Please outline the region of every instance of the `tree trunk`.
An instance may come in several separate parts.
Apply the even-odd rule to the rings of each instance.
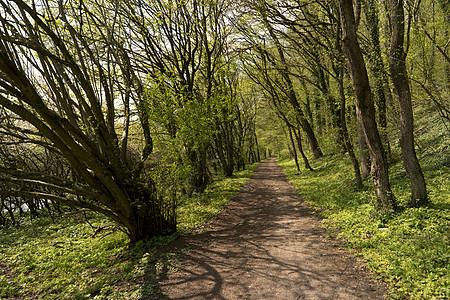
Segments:
[[[298,133],[294,128],[294,134],[296,138],[298,147],[300,152],[303,159],[304,164],[305,168],[309,169],[310,171],[314,171],[314,170],[310,165],[308,159],[305,154],[303,150],[302,142],[301,137],[301,133],[300,129],[298,129]],[[300,128],[299,124],[298,125]]]
[[[340,112],[339,108],[338,103],[330,91],[328,80],[326,77],[319,54],[316,54],[318,59],[316,69],[317,67],[318,81],[318,85],[321,92],[327,104],[329,112],[331,119],[331,123],[330,121],[332,127],[337,129],[337,135],[335,141],[336,143],[341,149],[345,149],[343,130],[341,126]]]
[[[305,95],[305,113],[308,121],[313,129],[313,114],[311,108],[311,98],[310,93],[306,85],[305,79],[304,78],[300,78],[300,82]]]
[[[193,192],[199,193],[203,193],[206,188],[210,182],[211,179],[208,170],[206,159],[206,148],[208,147],[203,147],[203,150],[189,150],[190,152],[189,158],[193,168],[193,173],[190,181],[191,189],[189,192],[189,195],[192,195]]]
[[[352,0],[339,0],[339,6],[341,18],[342,35],[345,54],[348,60],[349,69],[355,92],[358,113],[361,117],[363,130],[365,135],[371,158],[372,164],[373,183],[377,198],[377,205],[381,212],[389,211],[395,209],[395,204],[390,185],[389,179],[388,166],[383,146],[376,123],[375,110],[373,98],[369,83],[366,66],[357,40],[355,20],[354,17]]]
[[[380,129],[380,134],[385,146],[385,150],[389,159],[390,149],[389,141],[387,135],[387,97],[385,96],[391,97],[390,89],[388,83],[388,78],[385,71],[383,60],[381,55],[381,51],[379,33],[379,22],[375,0],[370,0],[365,2],[365,13],[370,35],[370,41],[372,48],[369,52],[370,64],[370,70],[375,82],[375,89],[374,93],[375,97],[375,101],[378,111],[378,122]]]
[[[127,188],[128,194],[133,198],[132,214],[122,218],[124,218],[122,222],[126,227],[131,244],[140,240],[145,240],[155,236],[160,236],[174,232],[176,230],[175,207],[174,203],[168,203],[158,198],[153,182],[150,182],[145,185],[139,183],[135,183],[131,186]]]
[[[257,136],[256,135],[256,131],[255,134],[255,142],[256,152],[257,158],[257,162],[260,162],[261,161],[261,157],[259,149],[258,140]]]
[[[214,138],[215,146],[215,151],[218,157],[224,173],[225,177],[231,177],[234,171],[235,166],[234,157],[234,150],[232,126],[227,120],[221,124],[217,125],[217,133]]]
[[[360,120],[360,116],[358,116],[357,119],[357,129],[358,143],[360,154],[360,161],[361,175],[362,179],[366,179],[370,174],[371,165],[370,160],[370,156],[368,150],[366,141],[364,133],[362,126],[362,121]]]
[[[294,138],[293,140],[292,128],[287,124],[289,135],[289,136],[293,149],[294,158],[296,166],[298,173],[301,173],[300,166],[299,167],[298,157],[295,145]]]
[[[406,170],[410,178],[412,193],[411,205],[416,207],[427,203],[427,190],[423,174],[418,160],[416,154],[414,145],[413,122],[413,114],[409,81],[405,62],[406,54],[403,49],[404,39],[404,18],[403,1],[399,0],[390,0],[391,22],[392,29],[391,38],[391,46],[389,58],[389,63],[392,81],[394,86],[394,91],[398,99],[400,111],[400,117],[401,145],[403,161]]]
[[[343,67],[340,67],[340,70],[338,79],[340,99],[341,106],[340,109],[340,120],[344,142],[344,145],[349,155],[354,169],[355,175],[355,181],[358,189],[361,189],[363,187],[361,175],[359,167],[359,163],[354,153],[353,146],[350,139],[347,128],[346,121],[346,109],[345,111],[346,103],[346,99],[344,91],[343,77],[344,73]]]

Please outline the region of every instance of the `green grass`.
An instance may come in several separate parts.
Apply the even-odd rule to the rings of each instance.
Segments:
[[[373,200],[374,194],[369,183],[365,183],[365,189],[358,191],[354,188],[351,168],[341,158],[333,157],[327,157],[313,162],[314,172],[305,171],[299,176],[295,176],[296,170],[294,162],[290,160],[284,160],[279,162],[291,181],[296,187],[298,191],[311,205],[324,208],[325,224],[333,231],[338,231],[340,236],[344,237],[349,248],[357,250],[355,253],[367,261],[370,268],[384,280],[391,284],[392,298],[399,298],[410,297],[414,299],[449,299],[450,295],[449,286],[449,231],[450,178],[449,174],[428,181],[428,187],[431,195],[439,193],[439,197],[431,197],[432,204],[425,208],[409,208],[403,207],[401,211],[386,219],[381,219],[370,204]],[[406,188],[396,189],[396,196],[403,198],[408,197]],[[402,182],[393,182],[394,186]]]
[[[383,218],[375,212],[373,207],[374,193],[370,182],[365,182],[364,190],[356,190],[353,180],[353,171],[349,160],[336,156],[328,156],[312,162],[315,172],[305,171],[298,176],[293,160],[280,160],[279,162],[288,177],[306,201],[313,205],[324,209],[325,225],[329,227],[331,232],[339,232],[339,236],[343,237],[350,249],[367,262],[369,267],[384,280],[390,284],[391,297],[395,299],[409,298],[414,299],[450,299],[449,273],[450,201],[450,138],[444,129],[439,127],[439,123],[432,120],[420,120],[424,123],[433,124],[432,128],[424,126],[417,136],[420,160],[426,178],[431,204],[422,208],[412,208],[407,205],[410,194],[408,178],[401,162],[390,167],[391,182],[395,196],[400,206],[400,210],[391,216]],[[394,148],[395,155],[399,156],[399,149]]]
[[[247,170],[246,170],[235,173],[231,178],[221,177],[215,180],[204,193],[195,196],[190,198],[186,197],[180,199],[177,212],[178,228],[185,231],[189,231],[202,228],[210,220],[216,216],[230,199],[237,194],[248,179],[249,179],[256,167],[256,164],[249,166]]]
[[[169,253],[160,258],[155,258],[155,251],[160,247],[166,245],[175,239],[180,232],[184,233],[201,228],[212,218],[216,216],[224,206],[240,189],[253,172],[257,165],[252,165],[247,170],[238,172],[231,178],[218,177],[204,194],[182,199],[177,210],[179,221],[179,233],[167,237],[155,238],[146,242],[138,242],[131,250],[128,246],[127,236],[104,217],[88,213],[89,224],[82,214],[56,218],[54,223],[48,218],[40,218],[17,227],[0,229],[0,298],[43,299],[139,299],[144,296],[160,293],[158,286],[154,282],[155,275],[176,269],[176,256]],[[98,227],[105,229],[94,235]]]
[[[0,275],[0,297],[13,297],[59,299],[64,295],[73,299],[88,299],[100,295],[109,296],[114,290],[108,290],[107,286],[123,279],[122,270],[128,262],[119,258],[124,255],[127,244],[126,236],[120,232],[109,230],[92,238],[94,229],[81,218],[76,216],[68,218],[58,218],[54,224],[48,218],[41,218],[17,228],[2,229],[0,239],[0,260],[10,272]],[[91,222],[93,226],[109,226],[108,221],[96,216]]]

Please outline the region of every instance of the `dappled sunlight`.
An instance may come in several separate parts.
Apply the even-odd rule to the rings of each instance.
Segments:
[[[316,215],[315,210],[302,202],[273,159],[260,164],[241,192],[203,233],[194,234],[176,241],[174,245],[178,251],[185,249],[180,258],[179,271],[161,276],[160,287],[167,294],[167,299],[298,299],[319,297],[324,298],[335,297],[349,299],[379,299],[379,288],[369,275],[361,273],[353,260],[343,259],[349,255],[338,241],[329,239],[325,230],[320,226],[321,218]]]

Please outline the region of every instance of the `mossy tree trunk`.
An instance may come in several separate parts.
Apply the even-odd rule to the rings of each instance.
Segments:
[[[371,166],[373,178],[373,183],[377,197],[377,205],[382,212],[387,211],[392,211],[395,207],[395,201],[391,190],[389,178],[388,165],[384,149],[377,126],[374,103],[366,67],[357,38],[355,20],[352,0],[340,0],[339,3],[344,51],[346,57],[348,61],[348,67],[352,80],[356,98],[358,113],[361,119],[362,126],[369,150],[371,161]]]
[[[412,108],[410,86],[405,62],[406,56],[404,49],[404,41],[405,27],[403,0],[390,0],[391,24],[392,29],[391,38],[391,46],[389,58],[389,63],[394,90],[399,103],[400,115],[401,148],[402,152],[403,162],[410,179],[412,192],[411,205],[416,207],[427,203],[428,199],[425,180],[415,151],[413,127],[413,112]]]

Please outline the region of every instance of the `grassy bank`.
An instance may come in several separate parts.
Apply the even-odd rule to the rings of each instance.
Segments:
[[[449,275],[450,197],[450,139],[444,130],[437,130],[436,126],[423,126],[418,135],[419,154],[427,182],[431,204],[423,208],[411,208],[406,205],[410,196],[408,177],[399,159],[390,169],[391,182],[395,196],[400,205],[400,210],[388,218],[381,218],[374,212],[371,203],[374,199],[374,193],[370,182],[365,182],[364,190],[356,190],[353,181],[353,172],[349,161],[339,156],[330,156],[311,162],[315,172],[305,171],[298,176],[293,160],[279,160],[280,165],[303,198],[313,206],[324,208],[325,224],[331,229],[337,229],[348,244],[349,248],[354,249],[356,254],[368,262],[368,266],[384,280],[391,284],[392,298],[431,299],[450,299]],[[394,143],[394,155],[399,152]]]
[[[57,218],[53,221],[49,218],[40,218],[31,222],[27,222],[16,228],[0,228],[0,298],[10,299],[139,299],[143,296],[157,292],[157,287],[151,283],[151,276],[160,269],[171,268],[171,260],[166,258],[158,262],[154,255],[156,249],[171,242],[177,235],[201,228],[222,209],[222,208],[241,188],[254,171],[255,165],[244,171],[237,172],[232,178],[216,178],[214,182],[204,194],[181,200],[177,211],[179,222],[179,232],[173,235],[154,239],[145,243],[138,243],[132,250],[128,248],[126,236],[113,224],[101,216],[77,214]]]

